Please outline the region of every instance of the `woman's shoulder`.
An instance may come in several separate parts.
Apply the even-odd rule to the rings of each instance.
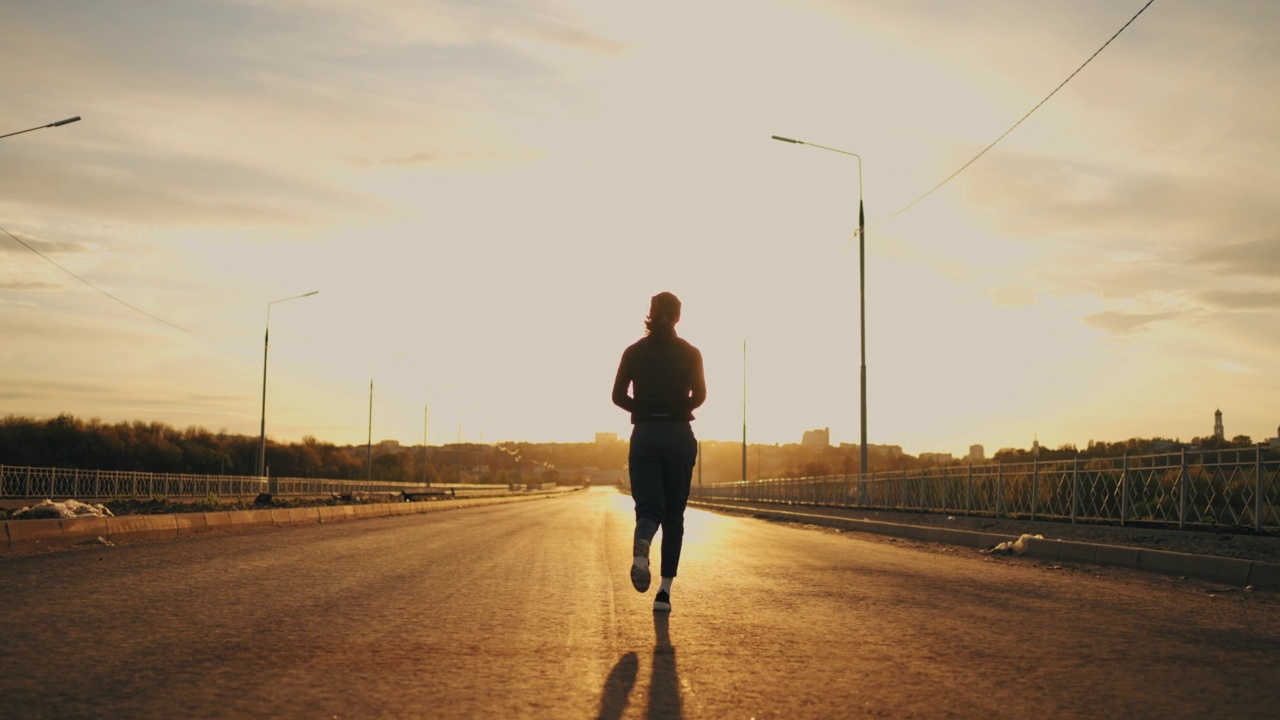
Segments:
[[[676,335],[666,335],[650,334],[641,338],[626,348],[623,354],[631,354],[652,347],[678,347],[682,352],[700,355],[700,350],[686,340]]]
[[[677,352],[684,357],[686,362],[700,361],[701,357],[701,353],[699,349],[691,343],[682,338],[677,337],[673,339],[673,345],[677,348]]]
[[[682,347],[691,352],[700,354],[698,348],[688,341],[681,337],[677,337],[676,340],[680,345]]]

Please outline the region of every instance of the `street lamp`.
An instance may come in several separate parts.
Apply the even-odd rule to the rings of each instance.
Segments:
[[[62,120],[45,125],[5,134],[6,135],[0,135],[0,138],[3,138],[36,130],[48,128],[57,127],[82,120],[80,116],[76,116],[74,117]]]
[[[867,474],[867,438],[865,321],[865,220],[862,193],[862,159],[858,154],[789,138],[773,135],[772,139],[793,144],[806,145],[854,157],[858,159],[859,182],[859,272],[860,314],[860,350],[861,354],[860,377],[860,417],[861,433],[860,462],[861,474]]]
[[[262,392],[262,409],[260,429],[260,451],[258,460],[257,477],[265,476],[265,415],[267,368],[267,360],[269,344],[269,327],[271,306],[275,304],[318,294],[319,290],[303,294],[289,297],[269,302],[267,306],[266,329],[264,336],[264,362]],[[269,487],[269,491],[274,489]]]

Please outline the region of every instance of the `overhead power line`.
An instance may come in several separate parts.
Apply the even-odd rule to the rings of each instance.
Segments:
[[[1,226],[0,230],[27,249],[36,254],[65,273],[101,294],[126,307],[151,319],[173,328],[194,335],[199,334],[158,317],[123,300],[102,289],[71,271],[45,255]]]
[[[1155,0],[1149,1],[1101,46],[1051,92],[1009,128],[971,159],[928,191],[908,204],[874,225],[875,227],[885,223],[919,203],[939,189],[966,169],[1019,126],[1052,97],[1080,72],[1142,14]]]

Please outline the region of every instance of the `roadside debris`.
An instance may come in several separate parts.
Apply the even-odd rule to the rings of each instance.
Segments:
[[[1021,555],[1025,553],[1028,548],[1028,541],[1032,539],[1044,539],[1042,535],[1038,534],[1022,534],[1017,540],[1003,542],[991,548],[988,552],[994,554],[1012,554]]]
[[[13,513],[11,517],[15,519],[36,519],[59,518],[92,517],[114,517],[113,513],[102,504],[86,504],[73,499],[57,502],[45,498],[41,503],[23,508]]]

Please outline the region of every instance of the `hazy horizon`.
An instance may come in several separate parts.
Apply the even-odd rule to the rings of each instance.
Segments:
[[[428,442],[428,446],[442,447],[455,444],[497,446],[509,443],[530,444],[594,444],[600,441],[595,435],[613,433],[620,442],[629,442],[629,433],[618,433],[611,431],[600,431],[587,438],[539,441],[519,438],[475,438],[471,439],[443,438],[436,442]],[[1146,436],[1131,436],[1120,438],[1091,437],[1087,443],[1040,444],[1046,449],[1055,450],[1062,446],[1075,445],[1084,450],[1090,442],[1109,443],[1121,443],[1131,440],[1171,440],[1177,442],[1190,442],[1193,438],[1209,438],[1214,434],[1211,430],[1186,437]],[[257,433],[237,433],[224,428],[213,428],[197,425],[172,425],[159,420],[140,419],[108,421],[98,417],[80,417],[67,412],[78,421],[85,423],[100,422],[105,424],[161,422],[178,431],[196,429],[218,434],[226,434],[252,438],[258,438]],[[422,439],[407,441],[389,437],[383,438],[374,435],[371,441],[367,437],[358,441],[338,442],[324,437],[312,436],[316,441],[342,447],[364,447],[371,442],[375,447],[391,441],[402,447],[423,447]],[[960,451],[921,449],[909,449],[898,443],[869,443],[869,447],[897,446],[903,448],[904,453],[911,456],[933,453],[950,453],[958,460],[967,457],[971,448],[967,447]],[[982,446],[984,456],[988,459],[1001,450],[1030,450],[1039,439],[1034,437],[1032,442],[1025,445],[993,447],[980,442],[970,444]],[[747,438],[747,445],[765,447],[803,444],[803,434],[792,440],[766,441]],[[741,445],[742,439],[740,435],[736,438],[698,437],[699,443]],[[309,435],[292,438],[281,438],[268,433],[267,441],[279,444],[297,444],[305,440]],[[829,448],[858,447],[860,442],[831,439]],[[41,423],[50,419],[10,415],[6,418],[31,419]],[[1263,442],[1275,436],[1250,436],[1255,443]],[[1223,437],[1228,440],[1245,433],[1227,434]],[[828,428],[813,428],[810,430],[823,430]]]
[[[699,438],[741,441],[745,353],[748,443],[797,443],[804,431],[830,427],[832,443],[858,443],[858,163],[848,156],[770,140],[778,134],[861,154],[866,220],[867,441],[915,454],[1110,441],[1211,435],[1214,409],[1224,412],[1227,436],[1272,437],[1280,420],[1280,201],[1279,4],[1158,1],[1018,129],[923,203],[890,217],[976,155],[1057,86],[1145,4],[1104,2],[746,0],[616,7],[575,0],[490,3],[326,0],[82,4],[56,0],[7,6],[0,59],[16,70],[1,79],[0,135],[78,115],[83,121],[0,140],[0,225],[41,255],[0,234],[0,413],[45,418],[60,414],[259,434],[267,303],[318,290],[319,294],[271,305],[266,435],[287,442],[309,435],[344,446],[366,442],[373,379],[373,437],[420,445],[429,404],[429,445],[483,441],[588,442],[599,432],[629,433],[628,417],[608,400],[621,351],[641,336],[650,295],[671,290],[685,302],[679,333],[704,352],[709,397],[694,426]]]

